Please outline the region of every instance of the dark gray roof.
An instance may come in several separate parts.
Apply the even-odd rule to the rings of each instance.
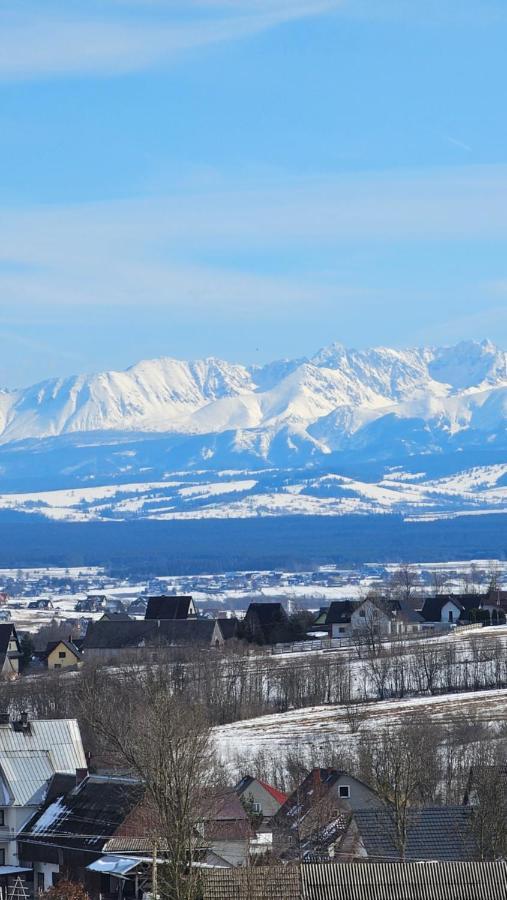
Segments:
[[[254,615],[261,625],[272,625],[287,620],[287,615],[283,606],[280,602],[269,602],[263,603],[253,602],[249,604],[245,618]]]
[[[474,858],[478,852],[471,825],[471,808],[464,806],[436,806],[416,809],[411,812],[405,855],[406,861],[466,861]],[[400,852],[396,845],[393,821],[387,808],[386,809],[362,810],[354,812],[354,819],[367,855],[374,861],[400,858]]]
[[[161,619],[171,620],[178,619],[187,619],[192,598],[191,596],[174,596],[162,595],[147,598],[148,600],[145,617],[146,620]]]
[[[215,621],[220,630],[224,640],[228,640],[233,638],[237,636],[238,628],[238,620],[235,618],[220,618]]]
[[[0,656],[4,658],[8,650],[9,643],[12,636],[17,642],[19,651],[19,644],[15,627],[10,623],[2,623],[0,626]]]
[[[334,601],[330,604],[325,621],[325,625],[340,624],[344,624],[349,623],[353,612],[357,609],[360,604],[358,602],[347,600],[341,601]]]
[[[203,900],[285,900],[299,900],[303,896],[308,900],[505,900],[507,885],[507,865],[503,863],[464,863],[415,864],[397,863],[339,864],[333,863],[239,868],[206,872],[203,881]]]
[[[106,840],[112,835],[122,823],[127,815],[141,800],[144,791],[141,783],[129,778],[93,775],[88,777],[64,797],[60,797],[35,814],[24,827],[18,839],[21,843],[53,845],[77,849],[84,846],[87,850],[100,852]],[[29,851],[22,849],[21,856],[30,859]]]
[[[307,900],[505,900],[507,893],[507,867],[505,863],[489,863],[455,862],[430,864],[389,863],[303,865],[301,871],[304,895]]]
[[[108,650],[134,648],[150,644],[165,643],[210,643],[215,624],[213,620],[199,619],[183,620],[132,620],[128,622],[102,620],[90,624],[87,631],[83,646],[84,651],[96,649]]]
[[[468,612],[473,609],[478,609],[488,602],[488,595],[475,593],[461,594],[448,593],[431,597],[427,597],[424,602],[421,612],[424,619],[428,621],[440,620],[442,607],[448,602],[454,602],[461,612]]]

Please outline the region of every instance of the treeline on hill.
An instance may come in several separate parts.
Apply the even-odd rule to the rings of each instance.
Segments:
[[[359,708],[350,709],[350,729],[346,738],[320,736],[317,742],[300,745],[293,741],[289,749],[277,748],[276,755],[264,752],[239,754],[225,774],[218,759],[211,765],[210,728],[219,721],[287,706],[287,702],[319,702],[323,699],[319,683],[333,665],[312,663],[307,672],[278,666],[279,683],[270,679],[271,703],[259,685],[268,677],[258,666],[247,677],[242,666],[236,676],[233,666],[242,660],[235,658],[220,678],[199,660],[187,661],[186,667],[170,665],[126,666],[122,671],[88,667],[77,678],[47,677],[2,686],[1,703],[10,703],[12,713],[28,707],[34,717],[78,716],[86,749],[91,755],[91,769],[130,770],[141,777],[182,777],[195,763],[199,779],[204,771],[207,785],[211,776],[220,782],[248,773],[290,793],[314,767],[335,768],[357,775],[379,793],[384,791],[387,803],[395,779],[411,780],[411,789],[405,800],[411,804],[461,804],[471,789],[472,777],[475,791],[483,791],[490,817],[495,816],[491,797],[499,791],[499,777],[504,788],[504,764],[507,741],[507,724],[451,712],[435,720],[417,714],[417,710],[388,725],[371,727]],[[166,768],[158,765],[161,742],[172,748]],[[169,765],[176,752],[177,772],[172,774]],[[285,683],[285,694],[276,701],[274,695]],[[161,787],[158,780],[154,784],[154,803]],[[341,689],[347,697],[347,687],[336,684],[337,698]],[[299,688],[293,692],[300,680],[304,686],[305,697]],[[194,789],[196,775],[188,771]]]
[[[19,712],[26,708],[36,717],[47,718],[74,715],[79,708],[79,691],[95,678],[114,683],[131,672],[139,674],[150,670],[163,672],[172,693],[191,708],[204,708],[210,726],[222,725],[262,715],[329,704],[344,705],[352,730],[361,722],[368,704],[372,701],[503,688],[507,687],[507,659],[502,642],[493,637],[487,641],[473,635],[460,642],[449,640],[398,640],[379,644],[362,636],[348,653],[315,653],[282,657],[263,654],[262,650],[252,654],[250,646],[239,644],[219,653],[194,650],[173,649],[169,660],[167,648],[144,647],[141,658],[135,651],[110,667],[89,662],[70,677],[56,672],[0,685],[0,708]]]
[[[497,558],[504,559],[507,553],[507,515],[474,516],[431,522],[406,522],[399,516],[301,516],[240,519],[66,523],[52,522],[40,517],[0,512],[0,567],[101,565],[107,567],[112,575],[135,574],[139,575],[211,573],[247,569],[274,569],[297,570],[323,564],[352,565],[372,561],[414,562]]]

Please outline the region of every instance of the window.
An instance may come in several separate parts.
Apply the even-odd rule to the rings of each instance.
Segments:
[[[43,893],[45,889],[45,880],[44,873],[40,871],[37,875],[37,888],[38,892]]]
[[[60,651],[58,655],[60,659],[64,659],[66,656],[66,652],[64,651]]]
[[[349,785],[340,785],[339,788],[339,797],[342,798],[349,798],[350,796],[350,789]]]
[[[5,849],[0,849],[0,866],[4,866],[5,864]]]
[[[257,813],[261,813],[262,810],[261,805],[259,802],[253,802],[252,805],[252,812]]]
[[[359,616],[363,618],[365,618],[366,615],[365,610],[359,610]]]
[[[338,629],[339,634],[340,633],[344,633],[346,629],[345,628],[344,626],[340,626]]]
[[[453,621],[453,610],[449,610],[448,613],[448,620],[451,624]]]
[[[5,821],[4,817],[5,815],[5,811],[2,809],[0,809],[0,826],[4,826],[5,825]]]
[[[61,668],[61,664],[59,663],[55,663],[54,666],[55,669],[59,669]]]

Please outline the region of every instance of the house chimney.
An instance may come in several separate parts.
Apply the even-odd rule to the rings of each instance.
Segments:
[[[21,715],[20,720],[22,728],[25,729],[27,728],[29,723],[28,720],[28,712],[25,710],[21,712]]]
[[[86,768],[76,768],[76,786],[78,786],[88,775],[88,769]]]

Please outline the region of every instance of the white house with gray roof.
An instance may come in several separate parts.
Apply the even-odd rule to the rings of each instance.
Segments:
[[[30,720],[24,713],[19,721],[11,721],[7,715],[0,716],[0,865],[18,866],[17,836],[23,826],[44,803],[50,782],[56,774],[76,775],[77,770],[86,770],[87,764],[77,721],[73,719],[49,720]]]

